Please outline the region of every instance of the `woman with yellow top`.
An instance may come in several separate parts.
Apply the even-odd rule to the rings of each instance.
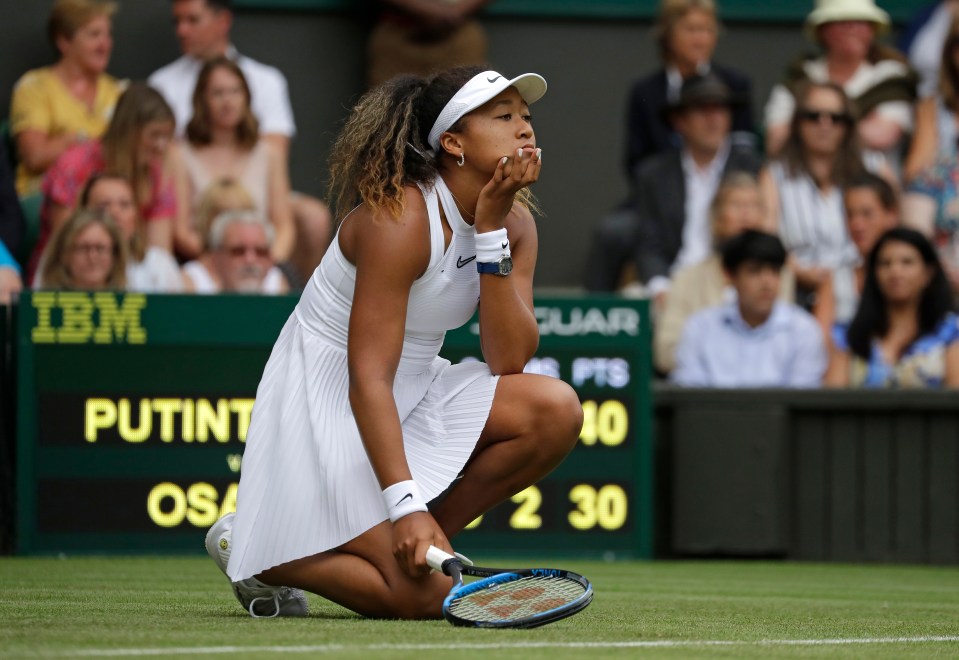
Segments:
[[[39,192],[40,181],[43,174],[69,146],[83,140],[99,138],[105,130],[122,88],[117,80],[105,73],[112,50],[111,19],[116,10],[116,3],[102,0],[56,0],[49,16],[47,30],[49,38],[61,56],[55,64],[29,71],[20,78],[14,87],[10,116],[10,131],[16,142],[18,165],[16,185],[20,198]]]

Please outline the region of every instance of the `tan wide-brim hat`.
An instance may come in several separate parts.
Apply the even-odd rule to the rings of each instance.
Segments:
[[[889,31],[891,24],[890,18],[887,12],[876,6],[875,0],[816,0],[816,7],[808,16],[806,20],[806,34],[810,39],[815,40],[818,27],[827,23],[842,21],[865,21],[873,23],[876,27],[877,34],[884,34]]]

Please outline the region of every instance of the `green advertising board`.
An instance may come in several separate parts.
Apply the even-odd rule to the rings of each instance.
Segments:
[[[204,532],[221,514],[234,508],[245,438],[259,378],[276,336],[296,303],[296,297],[186,296],[70,292],[26,292],[20,300],[15,333],[17,364],[17,553],[26,554],[71,552],[152,553],[201,552]],[[541,330],[540,349],[526,369],[561,378],[575,387],[586,415],[580,441],[566,461],[545,479],[484,515],[456,539],[463,552],[648,557],[652,556],[652,442],[650,384],[650,330],[645,302],[608,298],[537,297],[536,314]],[[473,323],[447,335],[443,356],[455,362],[480,358],[477,326]]]

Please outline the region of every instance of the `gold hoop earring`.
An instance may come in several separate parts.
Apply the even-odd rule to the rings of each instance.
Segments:
[[[461,153],[459,158],[456,162],[459,167],[462,167],[465,163],[465,153]]]

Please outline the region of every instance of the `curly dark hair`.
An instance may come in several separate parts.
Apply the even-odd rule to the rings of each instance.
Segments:
[[[404,186],[416,184],[430,186],[439,174],[439,159],[451,156],[434,153],[428,142],[429,133],[443,109],[456,92],[472,78],[487,69],[483,67],[465,66],[444,70],[425,78],[409,75],[398,76],[366,92],[354,107],[333,146],[329,161],[328,197],[336,217],[341,220],[358,204],[365,202],[374,212],[383,208],[396,218],[401,214],[405,203]],[[533,199],[527,188],[518,194],[519,202],[535,209]],[[468,117],[468,113],[447,130],[459,133]]]

